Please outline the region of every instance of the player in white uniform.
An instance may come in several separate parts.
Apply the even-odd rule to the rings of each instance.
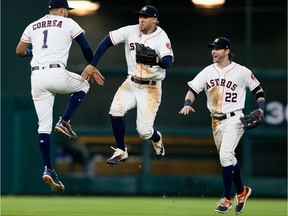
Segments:
[[[92,50],[84,34],[84,30],[73,20],[67,17],[70,9],[66,0],[51,0],[49,3],[49,14],[29,24],[24,31],[16,49],[16,54],[25,57],[32,57],[31,64],[31,92],[35,108],[38,118],[39,145],[42,156],[45,169],[43,176],[43,180],[55,191],[64,190],[64,186],[58,178],[56,173],[53,168],[50,159],[50,135],[52,128],[53,105],[56,94],[72,94],[66,110],[64,114],[60,119],[55,128],[59,132],[73,138],[77,137],[73,131],[69,122],[73,114],[85,96],[89,89],[89,83],[78,74],[70,72],[65,69],[70,49],[73,39],[75,39],[82,49],[83,54],[87,62],[90,62],[93,56]],[[94,76],[98,76],[98,84],[102,85],[103,79],[96,70]],[[31,43],[33,47],[33,51],[28,48]]]
[[[161,134],[154,126],[154,122],[161,100],[162,89],[161,88],[161,83],[164,79],[166,75],[166,69],[171,67],[173,60],[173,53],[168,36],[162,28],[158,24],[158,10],[152,6],[145,6],[138,12],[135,13],[139,15],[139,24],[126,26],[110,32],[102,41],[95,52],[93,59],[83,72],[81,76],[89,78],[89,75],[92,74],[100,59],[109,47],[121,43],[125,43],[125,53],[128,70],[128,77],[119,88],[114,97],[109,113],[111,117],[111,122],[116,142],[116,148],[112,147],[115,151],[112,157],[107,160],[107,164],[113,165],[120,161],[125,161],[128,157],[128,153],[124,143],[125,126],[124,116],[129,109],[137,108],[137,117],[136,122],[137,128],[140,138],[144,140],[151,139],[155,152],[156,159],[163,159],[165,152]],[[141,64],[136,62],[136,44],[143,44],[155,50],[158,55],[160,60],[159,65],[152,66]]]
[[[189,90],[186,95],[184,106],[179,113],[185,115],[196,111],[192,108],[192,104],[199,93],[204,90],[207,97],[207,106],[212,118],[212,126],[214,141],[217,149],[219,153],[219,157],[222,168],[222,174],[224,186],[224,190],[223,197],[218,204],[215,211],[219,213],[226,213],[232,206],[232,202],[230,193],[233,181],[237,191],[235,196],[236,206],[235,210],[237,215],[244,209],[247,199],[251,193],[251,188],[243,185],[240,174],[240,167],[235,156],[235,150],[244,132],[243,126],[239,118],[243,116],[242,110],[244,109],[246,90],[247,87],[255,94],[259,109],[264,113],[265,101],[265,96],[262,87],[251,71],[247,68],[232,61],[231,44],[227,38],[223,37],[217,37],[214,42],[207,46],[212,49],[211,53],[213,58],[213,63],[202,70],[193,80],[188,82]]]

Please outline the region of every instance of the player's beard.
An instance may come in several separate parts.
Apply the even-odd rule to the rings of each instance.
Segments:
[[[215,56],[213,56],[213,62],[217,64],[219,66],[217,67],[224,68],[230,64],[230,61],[229,60],[224,53],[223,54],[219,54]]]
[[[68,17],[68,9],[67,11],[63,11],[63,15],[64,17]]]
[[[156,29],[157,28],[152,25],[148,24],[149,25],[145,24],[141,24],[140,22],[139,27],[140,31],[144,34],[149,34],[155,31]]]
[[[212,53],[213,61],[215,63],[221,64],[225,59],[225,53],[223,52],[224,53],[219,52],[217,55],[213,55]]]
[[[139,29],[142,33],[146,34],[147,32],[147,28],[145,24],[141,23],[139,23]]]

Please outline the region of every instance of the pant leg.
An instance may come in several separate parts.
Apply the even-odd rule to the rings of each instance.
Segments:
[[[139,134],[140,138],[146,140],[152,137],[154,130],[154,123],[159,107],[161,103],[161,98],[162,94],[161,83],[158,85],[143,85],[137,89],[137,94],[136,98],[137,102],[137,116],[136,120],[137,130]]]

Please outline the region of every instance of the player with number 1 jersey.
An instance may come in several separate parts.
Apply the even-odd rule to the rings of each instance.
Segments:
[[[70,119],[86,95],[90,87],[89,83],[78,74],[66,70],[67,61],[70,48],[74,38],[81,48],[86,61],[90,62],[93,56],[92,50],[82,28],[74,21],[68,17],[68,11],[72,9],[68,5],[67,0],[50,0],[48,5],[49,13],[38,20],[28,25],[24,31],[16,49],[16,54],[25,57],[33,57],[30,63],[31,67],[31,92],[38,119],[38,142],[44,165],[43,181],[49,185],[52,190],[57,191],[61,191],[65,188],[61,181],[59,180],[50,160],[50,135],[52,130],[53,116],[53,107],[56,94],[72,94],[65,112],[60,118],[55,127],[56,131],[70,138],[77,138],[76,134],[72,129],[70,123]],[[96,82],[100,85],[103,85],[103,77],[96,71],[93,77],[98,78]],[[33,50],[28,49],[31,43]]]

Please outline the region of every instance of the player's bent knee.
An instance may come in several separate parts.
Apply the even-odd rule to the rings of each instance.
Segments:
[[[87,94],[90,88],[90,84],[88,82],[87,85],[83,85],[82,89],[80,90]]]
[[[41,134],[39,133],[46,134],[51,134],[52,130],[53,129],[50,129],[38,128],[38,133]]]
[[[137,131],[139,135],[140,138],[144,140],[150,139],[150,138],[152,135],[151,131],[143,129],[137,129]]]
[[[225,167],[233,165],[234,164],[230,162],[232,161],[224,160],[220,160],[220,163],[222,167]]]
[[[235,164],[236,157],[235,159],[234,155],[232,158],[232,156],[226,157],[228,156],[221,156],[220,154],[220,163],[222,167],[225,167],[230,166]]]
[[[126,113],[126,111],[118,107],[112,106],[111,107],[109,113],[111,116],[124,116]]]

